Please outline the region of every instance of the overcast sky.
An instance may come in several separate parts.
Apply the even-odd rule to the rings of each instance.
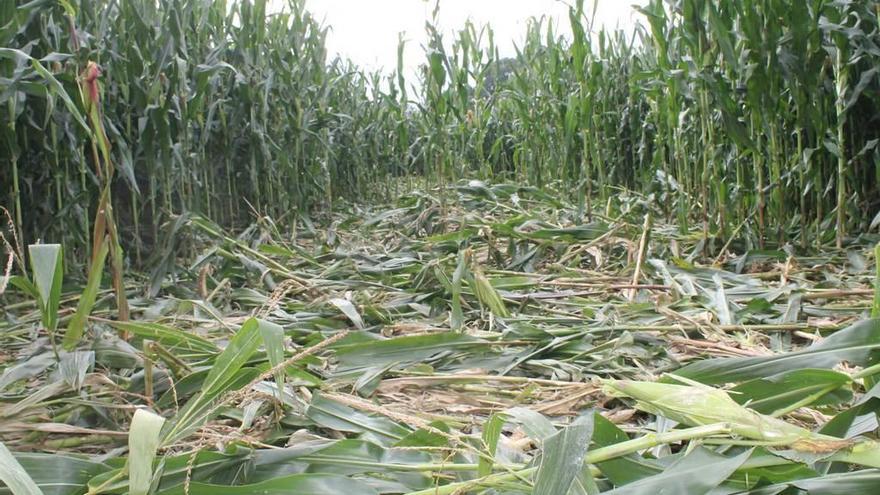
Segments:
[[[435,1],[413,0],[306,0],[307,9],[332,28],[328,36],[328,47],[331,57],[339,53],[365,68],[391,70],[396,67],[396,53],[399,33],[403,32],[408,41],[405,56],[406,70],[411,71],[424,61],[422,49],[425,39],[425,23],[430,17]],[[490,23],[495,33],[495,40],[502,56],[514,54],[513,44],[521,42],[525,32],[527,20],[531,17],[547,16],[555,20],[561,32],[568,32],[568,6],[559,0],[440,0],[440,20],[444,33],[461,28],[468,18],[478,25]],[[598,0],[597,23],[610,28],[618,26],[631,30],[637,17],[632,8],[633,4],[645,4],[647,0]],[[586,8],[590,9],[594,1],[586,0]]]

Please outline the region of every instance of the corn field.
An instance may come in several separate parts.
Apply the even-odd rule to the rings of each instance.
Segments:
[[[318,495],[592,495],[596,494],[839,495],[880,493],[880,2],[873,0],[650,0],[638,8],[641,24],[633,33],[594,25],[601,2],[573,1],[563,24],[533,18],[513,54],[502,53],[490,25],[441,29],[442,2],[436,2],[421,38],[400,39],[394,69],[370,72],[327,50],[331,28],[311,15],[304,0],[0,0],[0,247],[0,495],[228,495],[300,493]],[[415,75],[403,63],[408,50],[425,50]]]
[[[468,25],[450,37],[428,24],[425,46],[428,53],[419,81],[407,81],[402,67],[390,75],[364,73],[344,60],[327,58],[326,30],[295,1],[279,13],[268,14],[265,1],[83,2],[18,2],[3,0],[3,88],[3,196],[26,240],[61,239],[75,254],[86,249],[100,188],[76,82],[89,61],[99,63],[103,90],[101,112],[116,173],[112,186],[122,239],[130,258],[139,261],[160,236],[162,225],[183,212],[201,213],[226,226],[242,226],[257,212],[278,216],[332,205],[337,198],[355,200],[392,194],[396,178],[417,176],[440,182],[457,177],[506,178],[538,186],[553,184],[577,199],[585,217],[603,208],[622,188],[637,191],[662,204],[669,219],[701,222],[706,239],[742,238],[753,245],[791,241],[803,247],[816,246],[868,230],[877,211],[880,29],[877,2],[811,1],[653,1],[642,10],[648,27],[634,34],[594,30],[582,3],[570,11],[571,38],[557,33],[563,28],[535,19],[514,58],[500,58],[490,28]]]

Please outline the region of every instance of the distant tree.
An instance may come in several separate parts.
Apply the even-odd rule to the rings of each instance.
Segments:
[[[523,63],[515,58],[508,57],[497,59],[496,67],[490,70],[486,78],[484,87],[487,94],[493,94],[499,86],[503,86],[511,77],[518,65]]]

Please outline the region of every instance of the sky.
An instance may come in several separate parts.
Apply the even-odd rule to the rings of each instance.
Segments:
[[[330,57],[338,54],[348,58],[365,69],[389,71],[396,68],[398,37],[401,31],[407,41],[404,63],[408,72],[413,72],[424,59],[422,47],[425,40],[425,23],[431,15],[435,1],[415,0],[306,0],[307,9],[331,28],[327,40]],[[519,43],[524,37],[527,21],[531,17],[547,16],[553,19],[563,33],[568,31],[568,5],[559,0],[440,0],[440,23],[445,33],[462,28],[469,18],[478,26],[490,23],[495,33],[495,41],[502,56],[514,54],[514,42]],[[631,30],[639,16],[632,9],[633,4],[645,4],[647,0],[597,0],[596,25],[603,25],[609,28],[620,27]],[[585,8],[590,9],[594,1],[586,0]]]

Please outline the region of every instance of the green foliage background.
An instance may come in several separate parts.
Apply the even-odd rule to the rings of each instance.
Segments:
[[[4,122],[0,144],[0,202],[11,209],[27,243],[39,240],[64,243],[68,257],[86,259],[99,188],[88,130],[77,123],[78,75],[90,60],[103,68],[103,117],[115,163],[114,203],[122,241],[132,262],[140,262],[160,239],[163,224],[184,212],[202,213],[226,228],[249,223],[254,210],[274,217],[330,205],[337,198],[357,200],[392,196],[401,177],[420,177],[439,184],[460,177],[505,178],[540,186],[553,185],[577,198],[584,217],[613,200],[619,187],[646,193],[683,226],[699,220],[707,237],[741,236],[752,245],[793,239],[804,246],[845,240],[847,233],[867,231],[878,210],[880,114],[880,34],[878,1],[784,0],[653,0],[643,10],[647,27],[635,34],[592,30],[590,6],[574,5],[570,17],[572,36],[562,37],[548,22],[535,19],[514,58],[500,58],[489,29],[468,25],[450,36],[428,23],[424,45],[428,50],[418,85],[405,79],[402,68],[388,75],[366,73],[346,61],[328,58],[325,42],[328,30],[308,14],[299,0],[290,0],[282,13],[268,14],[266,0],[177,0],[157,2],[90,0],[0,0],[0,112]]]

